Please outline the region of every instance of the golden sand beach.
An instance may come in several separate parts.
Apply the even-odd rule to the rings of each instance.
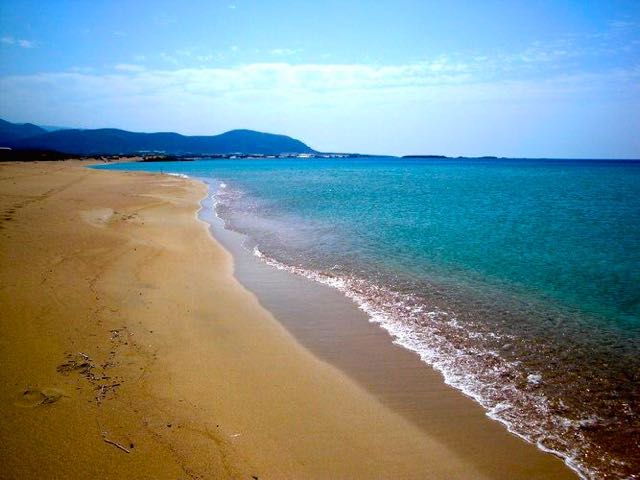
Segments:
[[[207,189],[201,183],[164,175],[87,170],[88,162],[0,163],[0,478],[78,479],[371,478],[509,478],[509,472],[497,468],[493,476],[385,404],[334,366],[320,360],[302,347],[234,276],[232,256],[211,237],[206,224],[195,216]],[[524,444],[524,461],[531,462],[527,478],[570,478],[574,476],[559,460]],[[491,444],[476,447],[491,456]]]

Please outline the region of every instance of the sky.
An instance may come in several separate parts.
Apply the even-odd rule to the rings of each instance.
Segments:
[[[521,1],[449,1],[407,0],[346,1],[244,0],[206,1],[1,1],[0,6],[0,118],[10,121],[83,128],[113,127],[136,131],[174,131],[189,135],[209,135],[240,128],[290,135],[321,151],[400,155],[408,154],[580,158],[640,158],[640,1],[539,0]]]

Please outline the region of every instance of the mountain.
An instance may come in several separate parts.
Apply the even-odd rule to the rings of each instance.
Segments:
[[[0,146],[5,146],[5,144],[18,140],[39,135],[46,133],[46,130],[33,124],[28,123],[24,124],[14,124],[0,119]]]
[[[66,130],[71,129],[71,127],[67,127],[51,125],[46,125],[40,124],[38,126],[48,132],[53,131],[62,130]]]
[[[312,149],[302,142],[287,136],[264,133],[248,130],[233,130],[219,135],[209,136],[186,136],[171,132],[155,133],[139,133],[116,129],[105,129],[83,130],[74,129],[58,130],[48,132],[31,124],[17,125],[2,121],[0,132],[7,132],[6,136],[0,136],[0,145],[20,149],[33,149],[48,150],[81,155],[114,154],[131,154],[143,152],[159,152],[176,155],[181,154],[214,154],[235,153],[258,154],[301,153],[315,153]],[[32,135],[27,134],[26,126],[35,127]],[[17,135],[11,137],[12,125]]]

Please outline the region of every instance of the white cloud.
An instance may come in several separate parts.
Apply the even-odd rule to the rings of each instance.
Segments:
[[[157,26],[165,27],[166,26],[171,25],[176,23],[176,18],[165,13],[159,13],[154,16],[152,20]]]
[[[177,131],[194,134],[216,133],[233,128],[245,128],[289,134],[303,139],[315,147],[332,151],[359,151],[375,153],[432,152],[451,154],[487,154],[514,155],[526,148],[526,154],[541,156],[591,154],[586,144],[599,144],[603,149],[601,155],[622,155],[640,151],[640,142],[631,138],[639,121],[640,68],[590,74],[559,75],[541,80],[488,80],[475,64],[457,63],[442,57],[434,60],[400,65],[322,64],[257,63],[225,68],[193,68],[142,70],[126,66],[107,73],[63,72],[0,77],[0,116],[54,124],[81,124],[89,127],[112,126],[141,131]],[[565,139],[566,148],[560,152],[543,145],[554,133]],[[602,129],[603,119],[616,124],[620,139]],[[562,136],[560,132],[568,128],[574,133]],[[513,125],[517,125],[520,133],[514,134]]]
[[[5,36],[0,39],[0,42],[6,45],[13,45],[18,46],[22,48],[29,49],[35,47],[35,42],[29,40],[21,39],[16,39],[10,36]]]
[[[208,63],[214,60],[214,55],[206,54],[208,55],[194,55],[194,57],[193,58],[202,63]]]
[[[168,63],[170,63],[177,66],[179,63],[178,59],[173,55],[165,52],[161,52],[159,56],[164,61]]]
[[[82,66],[73,66],[69,68],[69,71],[77,73],[91,73],[95,71],[94,68],[90,67]]]
[[[612,83],[637,82],[640,77],[638,69],[622,70],[596,75],[579,74],[558,76],[544,80],[520,82],[487,78],[472,65],[451,62],[442,58],[437,60],[398,65],[323,64],[256,63],[224,68],[181,68],[173,70],[149,70],[140,65],[123,63],[114,66],[116,73],[94,74],[78,69],[72,72],[46,73],[17,76],[7,76],[0,78],[3,91],[28,90],[47,92],[65,91],[70,95],[89,98],[118,97],[121,101],[150,94],[166,96],[167,101],[184,96],[211,99],[250,97],[262,97],[267,100],[281,95],[293,101],[342,96],[398,96],[406,93],[421,98],[435,98],[440,94],[455,90],[461,92],[500,91],[493,86],[508,86],[513,94],[525,93],[522,86],[526,86],[527,92],[566,92],[571,89],[584,88],[606,79]]]
[[[146,70],[144,66],[133,64],[118,64],[113,67],[117,70],[125,72],[142,72]]]
[[[193,67],[211,63],[214,61],[220,61],[227,57],[224,52],[214,52],[216,53],[204,52],[197,48],[190,47],[177,49],[170,53],[162,52],[159,55],[160,59],[175,66],[177,68],[188,68],[185,66],[189,65]],[[137,61],[142,61],[146,60],[146,57],[142,56],[133,57]],[[238,49],[234,46],[230,50],[234,52]]]
[[[279,48],[269,50],[269,54],[275,56],[281,57],[294,55],[295,54],[301,52],[301,50],[299,49]]]
[[[612,28],[617,29],[623,29],[630,28],[635,26],[635,23],[630,21],[620,20],[615,20],[617,21],[613,21],[609,22],[609,26]]]

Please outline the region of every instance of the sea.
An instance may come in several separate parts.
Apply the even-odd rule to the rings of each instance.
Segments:
[[[562,458],[583,478],[640,478],[640,161],[523,159],[464,159],[370,157],[333,159],[237,159],[150,163],[117,163],[96,168],[161,172],[199,178],[210,185],[210,201],[227,228],[247,235],[245,244],[261,261],[340,289],[401,345],[417,353],[424,362],[439,371],[446,382],[479,402],[491,417],[517,435]]]

